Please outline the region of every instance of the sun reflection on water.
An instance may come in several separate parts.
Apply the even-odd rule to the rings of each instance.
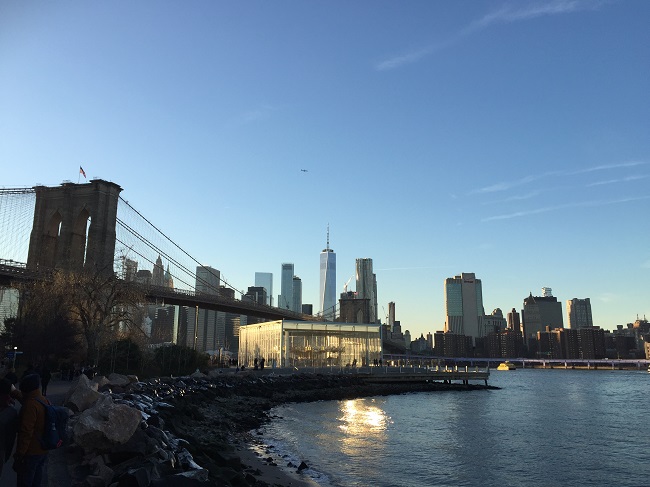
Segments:
[[[341,433],[342,451],[349,455],[361,454],[371,448],[375,450],[382,447],[386,431],[391,420],[384,410],[376,404],[374,399],[359,399],[340,402],[339,409],[341,414],[338,420]]]

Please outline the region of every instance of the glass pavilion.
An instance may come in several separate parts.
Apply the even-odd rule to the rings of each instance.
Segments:
[[[266,367],[328,367],[363,366],[368,365],[381,358],[381,325],[352,323],[318,322],[280,320],[248,325],[240,327],[239,344],[239,363],[250,367],[256,359],[264,358]]]

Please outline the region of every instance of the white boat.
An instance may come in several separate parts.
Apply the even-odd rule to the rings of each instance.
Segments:
[[[516,370],[516,365],[508,361],[505,361],[498,365],[497,370]]]

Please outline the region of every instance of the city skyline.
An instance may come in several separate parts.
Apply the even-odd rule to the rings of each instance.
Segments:
[[[650,73],[649,2],[593,2],[577,0],[389,3],[377,2],[272,5],[263,2],[175,4],[148,1],[118,6],[73,0],[65,4],[1,3],[0,13],[0,155],[3,187],[19,187],[103,178],[123,187],[122,196],[204,265],[219,270],[223,279],[241,291],[253,285],[255,272],[274,272],[276,300],[281,264],[290,262],[302,280],[302,302],[319,306],[319,256],[327,223],[337,255],[336,297],[355,272],[356,259],[371,257],[377,282],[377,316],[384,321],[390,302],[395,302],[395,319],[415,337],[444,328],[444,279],[467,271],[481,277],[484,309],[521,310],[526,297],[549,285],[566,313],[566,300],[590,298],[593,324],[609,330],[650,314],[650,228],[645,224],[650,206],[650,98],[646,89]]]

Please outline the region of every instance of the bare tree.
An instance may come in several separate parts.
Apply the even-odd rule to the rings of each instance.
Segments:
[[[119,338],[121,333],[137,332],[142,322],[141,306],[145,301],[144,294],[134,284],[116,278],[112,273],[100,272],[76,272],[56,270],[46,279],[36,281],[25,286],[22,293],[23,298],[22,309],[23,322],[28,320],[45,325],[57,317],[64,316],[70,322],[76,325],[81,336],[86,353],[86,360],[96,365],[100,347],[112,340]]]
[[[86,342],[88,360],[96,364],[98,356],[98,349],[109,341],[117,339],[122,333],[140,330],[142,319],[141,307],[145,300],[144,294],[134,285],[105,273],[69,273],[57,272],[57,278],[61,280],[59,287],[70,290],[69,301],[69,312],[72,319],[79,324]]]

